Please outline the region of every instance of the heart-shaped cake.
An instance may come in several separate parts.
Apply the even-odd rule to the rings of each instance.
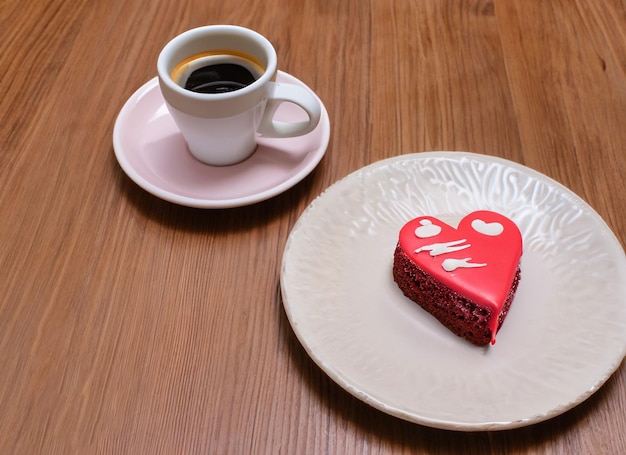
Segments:
[[[520,279],[520,260],[522,253],[522,236],[514,222],[501,214],[490,211],[476,211],[465,216],[455,228],[434,217],[422,216],[409,221],[400,231],[399,239],[394,255],[393,277],[405,295],[434,316],[454,333],[477,345],[494,344],[496,334],[508,312]]]

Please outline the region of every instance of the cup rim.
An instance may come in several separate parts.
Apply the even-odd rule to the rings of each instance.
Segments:
[[[277,54],[271,42],[261,34],[248,28],[236,25],[206,25],[187,30],[171,39],[162,49],[157,60],[157,70],[159,78],[169,89],[181,96],[201,100],[226,100],[240,97],[259,89],[272,79],[277,70]],[[249,39],[261,44],[266,53],[267,63],[265,70],[261,76],[249,85],[236,91],[214,94],[201,93],[185,89],[175,82],[169,73],[168,64],[171,54],[177,51],[182,45],[190,40],[219,34],[235,34]]]

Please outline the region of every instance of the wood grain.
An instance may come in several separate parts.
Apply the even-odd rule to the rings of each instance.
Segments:
[[[360,1],[275,0],[144,2],[133,0],[3,0],[0,7],[0,366],[0,453],[250,453],[613,454],[626,453],[626,370],[623,365],[597,393],[573,410],[547,422],[514,431],[462,433],[435,430],[405,422],[372,409],[335,385],[307,356],[288,324],[278,292],[281,254],[290,229],[309,202],[334,181],[371,162],[400,154],[431,150],[463,150],[506,158],[526,165],[559,181],[590,203],[626,247],[626,6],[622,0],[576,0]],[[281,68],[312,86],[327,106],[333,130],[327,154],[312,175],[286,193],[253,206],[224,210],[199,210],[176,206],[150,196],[124,176],[114,157],[111,138],[115,118],[126,99],[155,73],[156,58],[164,43],[186,29],[210,23],[235,23],[256,29],[276,44]]]

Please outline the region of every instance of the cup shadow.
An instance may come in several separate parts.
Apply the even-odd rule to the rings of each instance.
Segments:
[[[324,166],[323,160],[311,173],[291,188],[282,193],[263,201],[240,207],[211,209],[188,207],[163,200],[149,193],[137,185],[120,168],[112,152],[110,158],[112,167],[115,171],[120,195],[126,199],[142,217],[150,219],[170,228],[195,233],[205,233],[217,235],[244,231],[266,225],[298,207],[302,207],[307,203],[310,196],[319,179],[318,169]]]

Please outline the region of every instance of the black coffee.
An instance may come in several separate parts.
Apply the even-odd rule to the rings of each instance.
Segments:
[[[197,69],[192,72],[185,83],[184,88],[195,92],[211,94],[216,94],[229,92],[241,89],[251,84],[256,80],[254,76],[246,67],[233,63],[219,63],[205,66]]]

